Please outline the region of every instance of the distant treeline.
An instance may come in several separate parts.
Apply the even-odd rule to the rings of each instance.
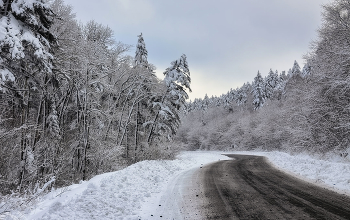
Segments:
[[[322,154],[333,152],[341,153],[349,150],[350,138],[350,41],[350,0],[336,0],[331,3],[323,6],[323,23],[318,32],[319,36],[317,40],[313,42],[309,52],[305,57],[306,64],[302,71],[296,61],[287,74],[272,71],[264,78],[258,73],[253,82],[244,84],[241,88],[233,89],[221,96],[194,100],[193,102],[188,103],[184,121],[177,136],[177,140],[181,142],[189,149],[244,149],[281,150],[291,152],[301,152],[305,151]]]

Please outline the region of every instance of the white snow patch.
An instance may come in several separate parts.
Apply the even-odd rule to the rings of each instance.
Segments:
[[[143,205],[158,198],[163,189],[165,189],[171,179],[182,172],[205,164],[224,159],[229,159],[218,152],[183,152],[174,160],[143,161],[132,165],[122,170],[96,176],[88,181],[73,185],[63,189],[58,189],[44,196],[39,203],[24,215],[24,219],[116,219],[139,219],[139,215],[142,210]]]
[[[11,81],[15,81],[15,78],[13,74],[7,69],[0,69],[0,80],[4,81],[8,80]]]
[[[4,82],[9,81],[15,81],[15,78],[13,74],[7,69],[0,69],[0,91],[4,90],[3,89],[2,85],[4,85]]]

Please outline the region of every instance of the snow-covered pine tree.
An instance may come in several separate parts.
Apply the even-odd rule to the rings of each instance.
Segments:
[[[220,97],[216,97],[215,102],[215,106],[218,107],[222,105],[222,101]]]
[[[236,92],[237,94],[236,90],[231,88],[229,92],[230,102],[233,103],[235,101],[236,97]]]
[[[242,106],[247,103],[247,100],[249,91],[249,87],[250,87],[249,83],[244,83],[242,87],[238,88],[237,87],[236,99],[235,99],[238,106]]]
[[[291,70],[291,76],[297,75],[301,76],[302,75],[300,66],[299,65],[297,61],[295,59],[293,66]]]
[[[199,110],[198,103],[199,102],[198,98],[195,98],[193,102],[192,103],[192,110],[194,111],[198,111]]]
[[[30,79],[37,84],[35,71],[51,72],[52,65],[51,65],[53,56],[50,52],[52,44],[56,43],[56,37],[49,31],[54,15],[50,9],[49,1],[43,0],[35,0],[29,1],[20,0],[11,2],[8,6],[6,15],[0,18],[0,50],[1,59],[0,61],[1,69],[5,69],[14,75],[17,81],[23,76]]]
[[[280,79],[281,78],[284,80],[288,79],[287,78],[286,71],[282,71],[280,75]]]
[[[237,86],[236,92],[235,99],[234,99],[237,105],[240,106],[241,104],[241,99],[243,99],[243,97],[242,90],[243,92],[242,88],[243,86],[239,88]]]
[[[4,9],[5,5],[0,5],[0,10],[7,13],[0,18],[0,71],[8,76],[8,80],[13,80],[14,82],[12,90],[26,90],[16,95],[21,96],[25,106],[28,101],[28,89],[38,90],[42,90],[44,85],[52,78],[52,61],[53,57],[51,51],[53,45],[56,45],[56,37],[49,31],[54,15],[51,10],[49,1],[43,0],[35,0],[29,1],[19,0],[17,1],[9,1],[6,10]],[[3,89],[6,87],[2,82],[0,85]],[[7,86],[7,89],[12,89]]]
[[[186,103],[185,104],[183,108],[183,112],[184,116],[188,115],[188,112],[189,114],[192,110],[193,105],[192,107],[192,102],[190,99],[190,102]]]
[[[254,79],[254,81],[252,87],[253,101],[254,109],[256,110],[260,108],[264,105],[266,99],[266,95],[264,90],[265,84],[264,80],[259,71],[258,71],[257,75]]]
[[[278,83],[278,72],[273,72],[271,68],[270,71],[267,77],[266,76],[265,85],[265,94],[266,98],[271,98],[276,87]]]
[[[156,115],[153,121],[145,124],[151,124],[150,132],[148,136],[148,143],[151,143],[154,135],[158,135],[167,136],[168,139],[175,135],[180,122],[180,119],[178,113],[180,109],[188,98],[187,90],[191,92],[190,84],[191,82],[190,73],[187,61],[186,55],[184,54],[177,60],[171,62],[171,67],[167,68],[164,73],[165,77],[164,81],[166,86],[166,90],[161,98],[157,98],[153,102],[153,109],[155,109]]]
[[[136,46],[136,50],[134,62],[134,67],[138,66],[139,65],[144,66],[142,67],[148,68],[148,61],[147,59],[148,55],[148,51],[147,51],[145,43],[143,38],[142,33],[139,35],[138,36],[138,42]]]
[[[168,95],[173,104],[179,109],[188,98],[187,89],[190,93],[192,91],[190,87],[191,80],[190,75],[189,66],[188,68],[187,58],[185,54],[184,54],[177,60],[172,62],[171,64],[172,66],[166,69],[166,71],[162,74],[166,75],[164,80],[168,89]]]
[[[211,108],[215,106],[215,98],[212,94],[211,98],[209,98],[209,107]]]
[[[221,98],[223,102],[223,106],[226,110],[227,109],[230,107],[231,101],[230,97],[230,93],[228,92],[227,94],[223,94],[221,97]]]
[[[138,41],[136,47],[133,68],[135,75],[135,83],[138,85],[134,92],[139,99],[135,102],[136,108],[135,115],[136,121],[135,119],[134,148],[134,158],[137,159],[137,154],[141,140],[138,133],[142,133],[146,132],[143,127],[142,124],[149,119],[152,115],[153,108],[152,104],[149,100],[157,96],[158,90],[154,85],[158,81],[154,73],[155,67],[148,63],[147,56],[148,58],[148,53],[145,42],[141,33],[138,37]],[[141,151],[144,149],[140,149]]]
[[[203,105],[204,106],[202,106],[204,111],[206,111],[209,107],[210,102],[209,98],[207,94],[205,94],[205,96],[203,100],[202,99]]]
[[[304,66],[302,70],[302,75],[301,73],[302,77],[305,77],[311,74],[311,65],[307,62]]]
[[[282,72],[279,76],[277,70],[276,73],[278,76],[276,83],[276,85],[274,89],[273,97],[271,98],[275,99],[280,100],[285,91],[285,87],[286,81],[285,81],[287,78],[285,74],[285,71],[282,71]]]
[[[48,88],[56,85],[55,75],[52,72],[52,62],[53,56],[51,52],[53,45],[56,45],[56,37],[51,33],[49,29],[52,24],[54,15],[51,10],[49,1],[43,0],[33,0],[29,1],[19,0],[14,1],[9,1],[6,10],[4,10],[4,4],[0,5],[0,11],[7,11],[0,19],[0,71],[7,74],[9,80],[15,81],[10,84],[1,83],[1,87],[11,91],[9,94],[12,98],[12,104],[8,109],[15,109],[12,116],[13,124],[21,128],[20,152],[19,179],[19,189],[21,189],[23,181],[26,177],[27,171],[25,165],[28,158],[26,152],[34,152],[35,139],[38,137],[35,133],[39,128],[39,119],[44,120],[46,117],[41,100],[42,101],[47,93],[52,91]],[[37,103],[39,98],[39,108],[28,105],[31,103]],[[28,183],[34,179],[27,179]],[[30,126],[34,126],[34,129],[29,129]]]

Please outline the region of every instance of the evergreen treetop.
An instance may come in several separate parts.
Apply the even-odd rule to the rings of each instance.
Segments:
[[[142,65],[144,67],[148,67],[148,60],[147,62],[148,52],[141,32],[140,36],[139,34],[138,37],[138,42],[136,46],[136,49],[134,62],[134,66]]]

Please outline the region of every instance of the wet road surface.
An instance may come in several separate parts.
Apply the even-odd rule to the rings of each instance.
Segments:
[[[220,161],[201,168],[202,177],[201,196],[204,201],[199,208],[203,219],[305,219],[350,219],[350,197],[319,187],[288,175],[270,166],[264,157],[245,155],[225,155],[234,159],[231,160]]]

